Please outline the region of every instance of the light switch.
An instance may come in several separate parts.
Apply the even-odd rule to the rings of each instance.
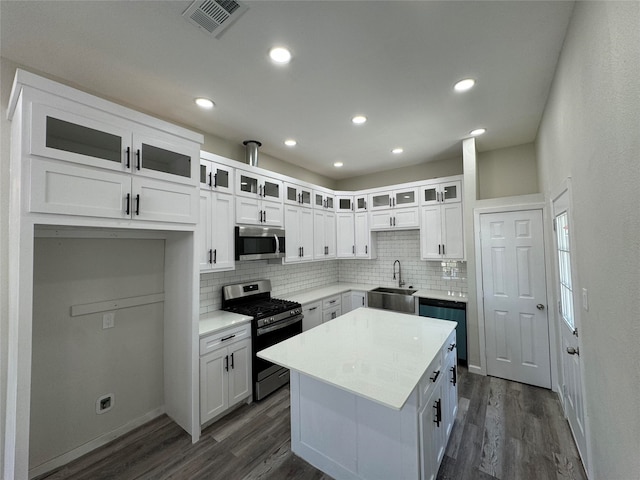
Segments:
[[[115,313],[113,312],[103,313],[103,329],[107,329],[112,328],[115,326]]]
[[[584,310],[587,311],[589,310],[588,299],[588,292],[586,288],[582,288],[582,305]]]

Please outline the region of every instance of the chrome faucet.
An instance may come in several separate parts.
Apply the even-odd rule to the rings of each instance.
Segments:
[[[394,264],[393,265],[393,278],[395,281],[396,277],[396,270],[395,266],[397,262],[398,265],[398,287],[402,287],[406,284],[405,283],[402,279],[401,272],[401,265],[399,260],[395,260]]]

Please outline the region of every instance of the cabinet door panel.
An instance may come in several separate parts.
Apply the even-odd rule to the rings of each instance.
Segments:
[[[355,235],[356,257],[363,258],[371,258],[372,253],[371,248],[371,234],[369,230],[368,215],[367,213],[356,213],[354,217],[355,227]]]
[[[232,345],[228,347],[229,355],[229,402],[228,406],[232,406],[246,398],[251,394],[251,379],[250,362],[251,348],[249,339]]]
[[[434,206],[422,207],[421,247],[421,259],[441,259],[441,254],[440,246],[441,244],[441,210],[439,205],[432,205]]]
[[[392,214],[394,218],[394,228],[415,228],[419,227],[419,211],[417,207],[416,208],[412,208],[394,209]]]
[[[234,200],[232,195],[223,194],[214,192],[212,195],[211,210],[212,220],[212,247],[213,251],[212,258],[212,266],[215,271],[227,270],[231,270],[235,268],[234,244]]]
[[[131,156],[131,131],[119,127],[45,105],[34,103],[32,107],[32,129],[31,154],[120,171],[128,171],[126,163],[126,151],[128,146]]]
[[[199,179],[200,162],[195,160],[199,158],[199,150],[190,145],[185,145],[174,142],[159,135],[150,136],[138,134],[133,134],[134,154],[132,160],[132,171],[145,176],[179,183],[194,184],[199,183]]]
[[[392,214],[390,209],[385,211],[371,212],[370,215],[370,222],[369,222],[371,230],[376,230],[389,229],[393,228],[392,221]]]
[[[228,383],[226,380],[226,371],[227,351],[226,347],[212,352],[200,358],[200,416],[201,424],[206,422],[225,411],[228,406]]]
[[[306,331],[319,325],[322,323],[322,306],[321,302],[317,302],[312,304],[306,304],[302,306],[303,314],[303,331]]]
[[[444,253],[443,257],[449,259],[464,259],[463,225],[462,214],[462,207],[461,203],[454,203],[450,204],[446,204],[441,207],[442,217],[442,242],[444,246]]]
[[[132,218],[142,220],[182,223],[198,223],[199,189],[195,187],[146,178],[133,176],[132,181]]]
[[[336,258],[336,220],[335,213],[331,212],[325,212],[325,242],[327,247],[326,251],[325,258]]]
[[[306,208],[302,208],[300,212],[300,242],[302,249],[302,255],[301,259],[307,261],[313,260],[314,242],[314,229],[313,210]]]
[[[241,197],[236,197],[236,223],[241,224],[248,224],[261,225],[260,219],[261,219],[260,201],[257,199],[253,199]]]
[[[338,213],[336,218],[337,242],[336,250],[338,258],[351,258],[355,256],[355,239],[354,216],[352,213]]]
[[[204,190],[200,190],[200,207],[199,211],[200,215],[200,219],[197,227],[198,231],[198,252],[199,266],[201,271],[211,269],[213,265],[212,240],[212,193]]]
[[[123,173],[107,172],[103,170],[37,159],[32,159],[31,164],[31,194],[29,210],[35,212],[126,219],[132,215],[126,213],[127,207],[127,194],[131,195],[131,175]]]
[[[390,208],[392,207],[392,197],[390,192],[386,192],[382,193],[376,194],[371,194],[369,197],[370,209],[372,210]]]
[[[281,203],[265,201],[261,202],[262,206],[263,213],[264,225],[271,226],[283,226],[283,207]]]

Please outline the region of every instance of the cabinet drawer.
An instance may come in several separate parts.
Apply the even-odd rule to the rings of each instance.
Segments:
[[[455,329],[448,338],[444,345],[442,349],[442,358],[445,363],[448,356],[453,355],[457,358],[456,335]]]
[[[323,323],[330,321],[340,316],[341,316],[341,307],[339,304],[338,306],[328,309],[323,310]]]
[[[330,309],[341,305],[341,297],[342,296],[338,295],[337,296],[326,298],[323,301],[323,309]]]
[[[434,388],[440,379],[447,372],[443,372],[442,357],[439,353],[434,359],[427,369],[419,384],[419,392],[420,396],[419,401],[420,406],[424,405],[424,404],[431,394]]]
[[[232,344],[240,340],[251,338],[251,325],[249,323],[236,327],[232,327],[209,335],[200,339],[200,355],[204,355],[218,348]]]

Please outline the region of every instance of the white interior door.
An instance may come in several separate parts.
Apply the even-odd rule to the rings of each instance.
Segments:
[[[574,302],[576,289],[574,280],[575,276],[572,269],[571,252],[571,237],[569,199],[569,194],[566,189],[560,196],[553,201],[555,249],[554,259],[556,267],[557,279],[556,289],[559,301],[560,329],[562,377],[562,394],[564,410],[573,434],[584,465],[586,466],[586,431],[582,381],[582,367],[579,348],[579,316],[574,308]]]
[[[546,284],[544,252],[542,210],[526,210],[522,211],[486,214],[481,215],[481,242],[487,372],[490,375],[551,389],[550,353],[548,323],[546,304]]]

